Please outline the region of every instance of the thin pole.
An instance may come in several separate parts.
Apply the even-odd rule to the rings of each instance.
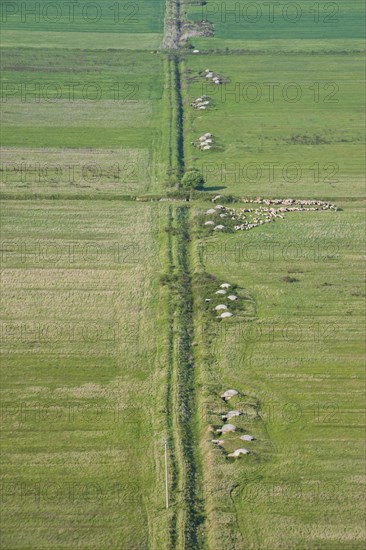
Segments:
[[[166,507],[168,510],[169,506],[169,502],[168,483],[168,466],[167,447],[167,440],[164,440],[165,454],[165,475],[166,495]]]

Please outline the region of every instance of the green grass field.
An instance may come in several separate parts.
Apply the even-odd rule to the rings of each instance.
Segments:
[[[161,368],[166,325],[159,307],[159,285],[162,221],[167,215],[164,207],[123,202],[115,198],[144,193],[157,187],[157,174],[166,170],[166,154],[160,150],[164,83],[163,56],[155,53],[162,40],[164,2],[140,3],[134,25],[112,20],[112,10],[103,24],[94,24],[79,18],[71,28],[64,19],[51,27],[46,21],[24,23],[15,16],[4,23],[2,34],[2,109],[1,190],[10,200],[2,204],[2,416],[2,546],[8,548],[161,548],[167,545],[168,519],[164,513],[164,494],[155,487],[163,484],[162,442],[166,421],[164,413],[166,369]],[[135,6],[119,6],[127,14]],[[110,7],[103,2],[103,13]]]
[[[363,6],[360,1],[313,3],[303,0],[270,8],[264,3],[173,1],[77,4],[72,22],[66,5],[36,2],[36,15],[24,15],[25,2],[2,3],[0,191],[1,205],[1,448],[1,546],[10,550],[56,549],[203,550],[360,550],[365,542],[362,502],[365,493],[364,442],[364,213]],[[250,205],[238,202],[239,197],[314,199],[332,201],[338,209],[290,213],[249,231],[213,232],[203,226],[213,196],[220,193],[233,209]],[[213,23],[213,37],[194,36],[171,53],[161,49],[163,38],[184,31],[186,18],[196,21],[207,19]],[[184,193],[175,186],[187,169],[196,167],[205,176],[204,193]],[[221,436],[214,432],[224,424],[221,415],[235,408],[242,413],[230,421],[238,431]],[[214,135],[214,149],[201,152],[190,143],[208,131]],[[212,102],[207,110],[194,110],[189,103],[205,94]],[[223,282],[231,283],[237,302],[215,293]],[[209,68],[228,82],[209,86],[203,72]],[[164,438],[167,442],[169,507],[166,511]],[[215,305],[226,304],[234,317],[218,320]],[[240,391],[227,405],[219,396],[230,387]],[[251,452],[237,460],[226,457],[241,446]],[[169,12],[181,16],[182,27],[170,28]],[[244,433],[254,435],[254,441],[239,440]],[[225,441],[219,446],[211,442],[216,436]]]
[[[364,224],[361,201],[340,201],[342,211],[330,213],[295,213],[267,228],[202,240],[196,250],[206,271],[221,281],[227,281],[246,290],[255,302],[255,316],[248,320],[244,312],[221,324],[216,321],[210,326],[199,323],[203,343],[211,341],[205,364],[201,371],[203,389],[201,408],[204,420],[202,438],[207,460],[207,488],[211,505],[212,548],[219,548],[228,544],[224,511],[238,522],[244,543],[248,548],[362,548],[365,534],[361,526],[364,471],[362,458],[364,419],[362,390],[364,345],[362,323],[365,290],[362,264]],[[219,413],[227,409],[218,397],[221,390],[230,386],[242,392],[241,398],[228,406],[244,411],[242,418],[234,424],[258,439],[245,445],[254,451],[254,457],[229,465],[221,452],[208,441],[207,425],[219,425]],[[240,446],[238,437],[226,437],[225,449],[232,450]],[[296,280],[292,283],[283,281],[289,276]],[[255,417],[247,402],[259,413]],[[200,291],[201,302],[207,296]]]
[[[341,4],[342,23],[332,27],[303,18],[298,25],[275,24],[237,25],[223,20],[220,9],[235,9],[234,3],[208,4],[190,8],[190,14],[211,13],[208,19],[214,23],[214,38],[192,37],[193,46],[210,54],[186,56],[185,69],[185,163],[201,170],[206,179],[205,190],[224,195],[328,199],[338,204],[338,212],[288,213],[286,219],[245,232],[204,237],[196,230],[195,254],[198,350],[197,354],[200,420],[207,517],[207,537],[210,548],[320,549],[337,548],[363,548],[365,537],[362,521],[362,503],[365,482],[363,460],[364,401],[360,383],[364,378],[364,333],[362,327],[365,292],[363,272],[363,185],[364,161],[363,64],[361,53],[360,3]],[[220,322],[205,313],[213,307],[205,302],[225,280],[235,286],[239,299],[234,308],[226,297],[216,299],[234,312],[234,318]],[[220,426],[220,414],[230,409],[239,409],[243,415],[234,421],[240,433],[223,436],[223,447],[213,446],[208,428]],[[214,135],[215,144],[213,150],[201,152],[190,143],[208,131]],[[207,85],[203,73],[207,68],[229,80],[225,85]],[[233,463],[226,460],[226,454],[244,445],[252,454]],[[193,110],[189,103],[205,94],[212,103],[206,112]],[[226,388],[236,388],[242,394],[225,406],[219,396]],[[240,434],[252,434],[256,440],[242,444]],[[211,207],[205,202],[196,213]],[[216,283],[205,281],[209,275]],[[309,4],[302,3],[304,13]]]
[[[224,2],[216,2],[209,0],[204,6],[190,6],[188,13],[190,18],[197,20],[206,19],[213,23],[214,29],[214,47],[221,49],[228,47],[232,48],[233,41],[261,41],[271,39],[281,39],[289,41],[298,39],[302,40],[362,39],[364,30],[362,20],[364,9],[361,0],[334,2],[321,2],[313,4],[303,0],[297,2],[271,5],[264,2],[237,2],[233,0],[228,0]],[[210,38],[198,39],[193,39],[194,44],[208,50],[212,47]]]
[[[73,7],[64,4],[50,4],[45,0],[41,0],[35,7],[28,6],[17,0],[10,5],[4,4],[2,12],[2,18],[5,29],[14,30],[21,28],[28,31],[49,31],[71,33],[75,32],[92,33],[125,33],[129,34],[150,33],[163,33],[164,4],[162,0],[130,2],[111,4],[104,0],[94,4],[82,3]],[[138,42],[138,37],[134,40]]]
[[[185,154],[187,164],[200,168],[206,177],[207,186],[238,195],[251,195],[313,197],[362,196],[361,176],[364,171],[363,151],[363,63],[361,54],[338,55],[320,54],[315,56],[300,54],[289,55],[281,54],[226,55],[203,57],[190,56],[186,65],[187,92],[186,97],[187,113]],[[189,144],[207,131],[214,135],[216,148],[209,151],[200,151]],[[217,87],[198,74],[207,68],[223,75],[231,81]],[[207,94],[212,104],[206,112],[194,110],[189,105],[194,99]]]
[[[138,35],[138,42],[136,39],[136,35],[132,33],[99,33],[93,32],[89,33],[77,32],[70,33],[60,32],[49,32],[45,31],[40,34],[30,31],[8,30],[4,29],[2,32],[2,40],[3,48],[10,49],[16,47],[38,49],[51,47],[56,50],[62,49],[71,50],[124,50],[154,50],[158,49],[161,43],[161,35],[156,33],[142,33]]]
[[[163,57],[150,52],[92,51],[61,50],[55,53],[52,49],[26,50],[19,47],[4,51],[2,59],[2,145],[7,147],[7,151],[3,151],[3,176],[11,162],[17,166],[26,160],[31,172],[39,162],[42,166],[57,161],[64,173],[69,173],[68,160],[74,154],[73,160],[84,166],[93,162],[98,164],[97,171],[99,178],[94,178],[99,190],[110,189],[112,178],[114,190],[124,194],[138,191],[142,192],[156,186],[156,172],[164,169],[164,157],[160,157],[158,146],[162,138],[160,122],[163,110]],[[23,187],[25,183],[34,183],[32,176],[23,178],[17,175],[2,178],[6,188],[9,181],[13,191]],[[93,156],[93,150],[110,150],[110,162],[99,164]],[[80,182],[86,187],[96,188],[92,175]],[[32,148],[31,156],[22,156],[25,148]],[[50,148],[58,152],[58,161],[51,152],[46,152]],[[48,191],[55,191],[55,186],[50,183]],[[151,60],[146,68],[146,55]],[[103,169],[108,174],[103,178]],[[80,161],[77,151],[84,160]],[[52,175],[45,182],[52,180]]]
[[[148,190],[150,182],[150,162],[148,150],[144,149],[61,149],[42,149],[3,147],[1,151],[3,164],[0,188],[4,193],[23,193],[34,194],[65,193],[69,195],[80,193],[88,194],[94,192],[106,195],[112,193],[122,195],[140,193]]]
[[[159,320],[157,275],[159,271],[158,248],[159,212],[156,207],[116,202],[53,201],[40,203],[15,201],[7,203],[3,211],[2,237],[3,241],[2,317],[3,463],[2,468],[3,510],[2,514],[3,546],[9,548],[124,547],[141,548],[146,546],[162,503],[155,492],[156,469],[155,448],[163,419],[159,407],[161,390],[157,382]]]

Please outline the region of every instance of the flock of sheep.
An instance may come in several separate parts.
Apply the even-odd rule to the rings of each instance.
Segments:
[[[203,96],[196,99],[191,103],[191,105],[194,109],[201,110],[206,110],[206,109],[210,103],[209,98],[209,96],[205,95],[203,95]]]
[[[191,143],[191,144],[197,147],[201,150],[203,151],[211,149],[214,142],[213,136],[211,133],[207,133],[197,138],[199,139]]]
[[[337,210],[335,204],[319,200],[283,199],[243,198],[241,202],[265,205],[254,208],[240,208],[236,210],[218,204],[205,212],[207,216],[230,220],[230,225],[234,222],[234,229],[238,231],[249,230],[263,224],[273,222],[277,218],[283,219],[286,212],[297,211]],[[221,415],[224,425],[215,431],[221,435],[236,432],[236,425],[227,422],[241,415],[240,410],[231,410]],[[211,149],[214,143],[213,135],[207,132],[191,144],[203,151],[207,151]],[[194,100],[191,105],[195,110],[206,110],[210,103],[208,96],[203,96]],[[228,310],[227,304],[218,304],[213,310],[218,313],[217,319],[222,319],[232,317],[232,313]],[[216,292],[217,295],[224,296],[231,301],[239,299],[235,294],[227,294],[231,285],[224,282]],[[216,85],[224,83],[223,78],[206,68],[204,77]],[[215,231],[221,231],[225,230],[225,225],[210,219],[204,222],[205,226],[211,227]],[[228,458],[238,458],[251,452],[245,448],[239,448],[228,454]],[[232,398],[239,394],[238,390],[231,389],[224,392],[221,397],[226,403]],[[256,439],[251,435],[246,434],[239,437],[243,441],[252,441]],[[223,439],[212,439],[212,443],[219,446],[223,446],[225,442]],[[219,195],[212,199],[212,203],[223,197]],[[212,298],[206,298],[205,302],[210,302]]]
[[[283,211],[300,211],[304,209],[304,207],[310,207],[306,210],[329,210],[327,209],[337,210],[337,206],[332,203],[325,201],[320,200],[298,199],[294,199],[290,198],[284,199],[246,198],[242,198],[241,201],[247,203],[255,203],[269,205],[275,204],[276,205],[283,205],[284,207]],[[219,198],[223,198],[221,194],[213,199],[212,198],[213,202]]]
[[[228,422],[233,418],[240,416],[241,412],[238,410],[231,410],[226,413],[222,414],[221,418],[224,423],[222,427],[216,430],[216,433],[220,433],[222,435],[236,431],[236,426]],[[216,295],[225,297],[232,302],[238,300],[238,297],[230,291],[231,284],[226,282],[221,284],[219,289],[215,293]],[[224,304],[215,305],[214,311],[220,313],[216,318],[221,319],[232,317],[233,314],[228,310],[228,306]],[[239,395],[238,390],[230,389],[224,392],[220,397],[227,403],[232,398]],[[249,450],[244,448],[240,448],[228,454],[228,458],[237,458],[244,454],[248,454]],[[252,435],[246,434],[239,437],[243,441],[252,441],[255,439]],[[211,442],[219,446],[223,446],[225,442],[223,439],[213,439]],[[205,302],[211,302],[211,298],[206,298]],[[223,314],[218,312],[223,311]]]
[[[226,413],[221,415],[222,420],[225,422],[222,428],[216,430],[216,432],[223,435],[227,433],[232,433],[236,431],[236,426],[230,423],[226,423],[233,418],[238,417],[242,414],[239,410],[231,410]],[[242,455],[245,455],[250,453],[249,449],[243,448],[239,448],[226,456],[229,458],[238,458]],[[239,395],[238,391],[233,389],[229,389],[224,392],[221,397],[226,403],[233,397]],[[252,441],[256,439],[253,436],[248,434],[240,436],[240,440],[245,441]],[[225,442],[223,439],[213,439],[211,442],[219,446],[223,446]]]
[[[205,78],[213,83],[213,84],[218,85],[224,83],[224,78],[218,74],[215,73],[209,69],[206,69],[205,72]]]
[[[263,224],[272,222],[277,218],[283,219],[285,213],[290,212],[326,210],[335,210],[338,208],[333,204],[328,202],[317,200],[285,199],[263,199],[241,199],[245,202],[252,203],[264,204],[267,205],[255,208],[240,208],[237,210],[232,209],[219,204],[212,208],[206,210],[206,216],[211,216],[220,217],[223,221],[225,218],[231,222],[238,222],[232,227],[237,231],[249,230]],[[210,227],[215,231],[221,231],[225,229],[225,225],[221,223],[217,224],[214,220],[206,220],[203,225]],[[211,200],[214,202],[221,197],[220,195]],[[282,205],[277,208],[272,207],[273,204],[278,205]]]
[[[207,133],[202,136],[195,141],[191,143],[202,151],[207,151],[211,149],[214,142],[212,134]],[[192,107],[197,110],[206,110],[210,103],[209,96],[205,95],[194,100],[191,104]],[[218,85],[224,83],[225,79],[221,76],[206,68],[205,73],[205,78],[212,82],[213,84]]]
[[[228,290],[232,286],[228,283],[222,283],[219,290],[214,293],[219,296],[224,296],[232,302],[238,300],[238,296],[231,294],[227,295]],[[228,310],[228,306],[224,304],[218,304],[213,310],[218,313],[217,318],[222,319],[231,317],[234,315]],[[211,298],[206,298],[205,301],[207,302],[211,302]],[[222,311],[222,313],[219,312]]]

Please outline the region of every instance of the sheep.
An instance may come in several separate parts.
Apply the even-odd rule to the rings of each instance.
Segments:
[[[239,392],[238,391],[233,389],[230,389],[226,391],[220,397],[226,401],[227,401],[233,397],[237,395],[238,395]]]
[[[217,305],[214,309],[216,310],[214,311],[226,310],[228,309],[226,305],[224,304],[221,304]]]
[[[241,456],[242,455],[249,454],[249,452],[248,450],[244,448],[241,448],[234,451],[234,452],[227,455],[228,457],[233,458],[237,458]]]
[[[223,319],[224,318],[228,318],[234,315],[230,312],[225,312],[223,313],[222,313],[219,317]]]
[[[225,433],[234,432],[236,431],[236,427],[234,425],[230,424],[225,424],[221,429],[215,430],[219,433]]]
[[[225,421],[229,420],[234,417],[240,416],[241,414],[242,413],[238,410],[232,410],[225,414],[221,415],[221,418]]]

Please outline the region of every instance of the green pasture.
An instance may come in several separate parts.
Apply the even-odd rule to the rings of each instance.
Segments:
[[[364,147],[363,126],[364,122],[363,101],[363,63],[361,55],[298,55],[275,54],[188,56],[186,63],[186,103],[185,150],[186,165],[200,168],[205,175],[207,188],[237,194],[276,196],[292,195],[302,197],[360,196],[363,192],[362,177],[364,166],[362,151]],[[190,143],[206,132],[214,134],[214,149],[201,152]],[[207,69],[222,75],[229,81],[221,85],[209,84],[201,72]],[[191,100],[208,94],[211,104],[206,111],[195,110],[190,106]]]
[[[209,337],[211,342],[199,380],[202,385],[201,409],[203,414],[202,441],[205,451],[211,548],[223,548],[229,543],[227,531],[229,517],[236,518],[242,544],[250,548],[362,548],[365,535],[361,518],[365,479],[362,457],[364,420],[362,387],[364,375],[363,360],[364,349],[362,320],[365,294],[363,267],[364,220],[361,201],[342,200],[338,205],[342,210],[335,212],[309,212],[288,214],[286,219],[249,231],[201,239],[196,248],[197,263],[220,281],[236,285],[251,296],[252,302],[243,302],[243,312],[235,310],[233,318],[219,322],[214,320],[209,327],[197,322],[203,342]],[[256,441],[241,443],[238,435],[225,436],[224,450],[247,447],[253,453],[233,463],[226,460],[224,452],[210,443],[212,435],[207,433],[207,425],[220,425],[220,413],[237,407],[245,413],[235,423],[239,429],[256,437]],[[241,391],[241,396],[225,406],[218,396],[229,387]],[[250,321],[244,313],[249,306],[252,312],[254,303],[255,314]],[[203,302],[208,292],[202,289],[198,299]],[[223,303],[231,304],[224,296]]]
[[[8,101],[2,112],[2,117],[5,127],[21,128],[26,133],[26,128],[43,127],[52,127],[81,128],[85,126],[91,128],[97,128],[101,126],[116,128],[142,127],[149,126],[149,120],[152,114],[152,104],[147,101],[127,101],[116,105],[115,100],[88,100],[82,99],[70,101],[69,99],[61,99],[54,102],[35,102],[30,109],[28,104],[19,100]]]
[[[362,39],[364,35],[364,27],[363,23],[364,9],[363,2],[356,0],[336,2],[322,2],[314,3],[302,0],[296,2],[280,3],[253,2],[230,0],[219,2],[208,0],[203,7],[192,2],[188,10],[188,15],[190,19],[199,21],[203,19],[209,21],[213,24],[214,38],[220,49],[231,46],[234,40],[254,40],[261,41],[271,39],[302,40]],[[199,38],[199,42],[202,47],[210,48],[211,38]],[[194,37],[191,42],[197,47],[198,41]],[[230,46],[225,42],[230,41]]]
[[[136,34],[130,33],[101,33],[93,32],[89,33],[77,32],[70,33],[66,32],[49,32],[45,31],[38,33],[34,31],[16,30],[10,30],[2,29],[1,38],[2,47],[8,49],[17,47],[37,49],[44,48],[76,50],[154,50],[158,49],[161,43],[162,35],[155,33],[146,33],[138,34],[138,42],[136,39]]]
[[[35,103],[38,98],[44,103],[52,103],[59,99],[95,101],[110,99],[120,102],[138,100],[155,100],[162,98],[163,80],[162,68],[163,64],[162,55],[151,52],[130,51],[122,52],[117,49],[112,51],[85,49],[59,50],[48,47],[41,47],[32,50],[19,46],[4,51],[1,58],[2,86],[2,99],[3,103],[15,98]]]
[[[199,49],[199,54],[190,53],[196,57],[204,55],[208,55],[211,51],[223,54],[228,53],[242,53],[246,55],[253,53],[315,53],[313,54],[326,53],[328,54],[337,53],[347,54],[351,52],[357,52],[364,51],[364,39],[360,38],[334,38],[325,40],[321,38],[311,39],[302,39],[296,38],[289,40],[285,38],[278,38],[258,40],[244,38],[240,39],[233,39],[229,38],[224,40],[214,36],[209,38],[200,37],[194,38],[194,47]]]
[[[96,131],[95,127],[90,127],[73,129],[67,127],[55,128],[35,127],[26,132],[18,131],[15,129],[6,127],[2,129],[6,132],[6,138],[2,138],[4,146],[25,147],[32,147],[36,144],[39,147],[44,148],[49,146],[54,147],[76,148],[80,147],[105,148],[113,147],[138,148],[146,148],[147,142],[151,143],[155,140],[159,140],[159,132],[151,129],[139,128],[128,128],[128,135],[126,128],[123,132],[121,129],[100,128]]]
[[[63,32],[68,34],[77,33],[114,33],[119,34],[146,33],[163,33],[164,12],[165,3],[161,0],[138,0],[134,2],[121,2],[111,3],[105,0],[95,3],[81,2],[73,5],[58,3],[51,3],[44,0],[39,1],[34,5],[16,0],[11,3],[3,2],[1,11],[2,23],[6,31],[16,30],[38,32]]]
[[[127,2],[76,3],[72,21],[66,3],[34,2],[36,14],[24,14],[31,2],[2,2],[0,191],[4,199],[1,210],[1,448],[1,541],[4,549],[197,550],[362,550],[365,539],[362,502],[365,487],[364,452],[364,190],[364,7],[361,1],[282,3],[188,0],[169,10],[184,16],[181,29],[166,27],[166,33],[187,32],[184,19],[213,22],[213,37],[193,36],[172,55],[160,49],[163,40],[165,7],[163,0]],[[242,197],[324,199],[336,204],[337,210],[292,212],[249,231],[208,233],[203,212],[215,205],[195,191],[186,202],[145,202],[150,194],[168,199],[184,170],[197,167],[205,176],[205,192]],[[214,445],[225,412],[235,409],[243,414],[233,419],[237,432],[223,435],[224,444]],[[202,153],[190,143],[209,131],[214,137],[213,149]],[[170,509],[165,508],[165,471],[163,438],[167,438]],[[211,86],[203,75],[206,68],[223,76],[225,84]],[[231,284],[238,301],[214,293],[224,281]],[[207,110],[193,110],[191,101],[208,94],[211,103]],[[214,307],[218,302],[227,305],[234,317],[218,320]],[[233,461],[226,454],[244,446],[251,453]],[[226,404],[219,396],[230,387],[241,393]],[[242,434],[253,434],[255,441],[240,440]]]

